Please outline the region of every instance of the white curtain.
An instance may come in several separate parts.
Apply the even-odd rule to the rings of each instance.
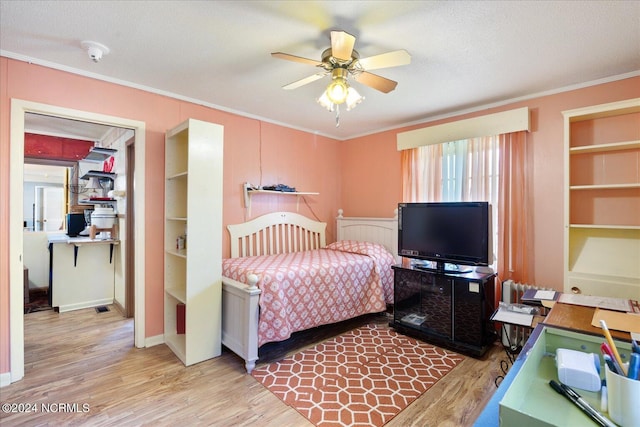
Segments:
[[[425,202],[488,201],[492,207],[492,222],[494,254],[497,250],[498,217],[497,212],[498,208],[500,153],[498,136],[489,136],[420,147],[406,151],[403,163],[404,186],[403,191],[405,202]]]
[[[405,188],[405,201],[411,202],[440,201],[489,201],[493,206],[497,206],[499,177],[499,138],[495,136],[470,139],[416,148],[414,153],[416,157],[412,163],[412,179],[413,183]]]

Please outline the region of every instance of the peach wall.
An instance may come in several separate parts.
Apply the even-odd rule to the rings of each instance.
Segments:
[[[396,147],[396,137],[397,131],[388,131],[343,142],[342,152],[344,168],[342,172],[343,179],[342,186],[342,204],[346,216],[377,217],[391,217],[402,197],[401,167],[400,154]]]
[[[195,104],[11,59],[0,57],[1,82],[0,87],[0,281],[0,373],[10,372],[9,322],[9,243],[7,237],[9,233],[9,143],[10,102],[13,98],[141,121],[146,123],[146,185],[144,189],[146,238],[145,244],[146,258],[145,272],[146,278],[146,337],[153,337],[163,333],[163,242],[164,135],[166,130],[189,118],[223,124],[225,133],[224,160],[224,197],[223,218],[224,224],[242,222],[247,218],[242,195],[242,183],[248,181],[258,185],[261,176],[263,185],[285,183],[301,190],[319,192],[319,196],[308,196],[298,204],[300,213],[328,222],[330,240],[335,234],[334,219],[338,208],[341,162],[338,141],[247,118]],[[253,199],[252,217],[272,210],[294,210],[298,207],[293,196],[260,196]],[[227,233],[223,242],[225,257],[230,253]]]
[[[528,138],[528,161],[526,174],[529,178],[532,237],[530,264],[533,269],[532,283],[561,290],[563,286],[563,240],[564,192],[563,188],[564,172],[564,135],[562,111],[621,100],[640,97],[640,76],[614,82],[518,102],[472,114],[468,114],[355,139],[343,142],[344,163],[341,204],[349,215],[368,216],[383,215],[395,208],[401,197],[400,153],[396,149],[396,136],[398,132],[425,127],[471,117],[522,107],[529,107],[531,112],[532,128]]]

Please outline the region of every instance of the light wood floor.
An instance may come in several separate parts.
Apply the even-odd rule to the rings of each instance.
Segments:
[[[0,403],[35,405],[39,412],[15,414],[0,413],[1,426],[65,425],[126,426],[132,425],[177,426],[207,425],[224,426],[313,426],[307,420],[285,404],[245,372],[242,360],[225,348],[221,357],[186,368],[165,345],[136,350],[133,345],[133,320],[122,318],[112,306],[110,312],[97,313],[93,308],[64,313],[49,311],[25,314],[25,377],[20,381],[0,389]],[[467,357],[463,362],[389,423],[388,427],[411,426],[466,426],[471,425],[495,390],[494,380],[500,373],[501,347],[496,344],[482,360]],[[380,323],[388,321],[381,315]]]

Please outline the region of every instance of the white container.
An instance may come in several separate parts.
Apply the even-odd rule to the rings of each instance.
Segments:
[[[96,226],[98,228],[110,228],[114,226],[115,220],[115,213],[113,208],[104,208],[96,207],[94,211],[91,216],[91,224]]]
[[[608,397],[608,410],[609,418],[617,424],[623,427],[635,427],[640,426],[640,380],[633,380],[624,376],[611,372],[606,364],[606,377]]]

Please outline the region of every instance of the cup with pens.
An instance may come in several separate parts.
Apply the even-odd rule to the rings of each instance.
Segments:
[[[605,362],[605,374],[608,398],[608,415],[616,423],[624,427],[629,426],[640,426],[640,379],[639,375],[640,365],[640,346],[633,340],[628,364],[623,362],[604,320],[600,320],[600,324],[607,342],[602,344],[601,349],[602,355]]]

